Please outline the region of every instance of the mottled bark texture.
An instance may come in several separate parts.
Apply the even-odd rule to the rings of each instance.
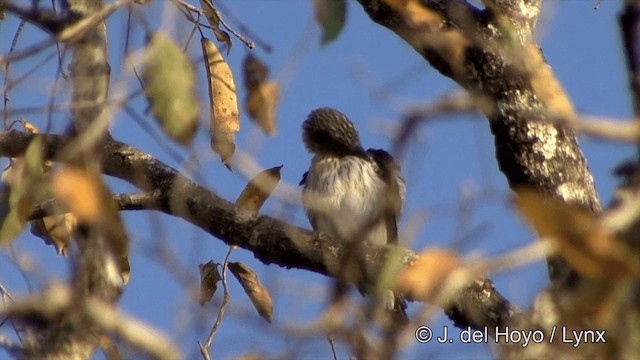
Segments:
[[[407,42],[437,70],[454,80],[476,98],[479,105],[489,120],[494,135],[497,160],[511,187],[530,186],[568,202],[583,205],[599,213],[601,207],[590,173],[572,130],[562,125],[541,121],[559,117],[571,122],[574,116],[572,106],[542,56],[532,34],[539,11],[539,1],[486,1],[487,8],[479,9],[464,1],[412,1],[358,0],[372,20],[390,29]],[[561,287],[576,285],[576,275],[558,259],[550,259],[550,277],[553,283]]]
[[[416,1],[358,0],[372,20],[390,29],[408,43],[435,68],[455,81],[473,96],[489,122],[495,140],[496,158],[511,187],[528,186],[572,204],[583,206],[595,213],[601,213],[601,206],[591,176],[572,130],[567,125],[577,120],[570,102],[543,57],[532,35],[540,8],[540,0],[484,0],[485,9],[476,8],[465,0],[420,0]],[[568,344],[542,342],[524,347],[520,344],[502,344],[499,350],[503,359],[565,358],[570,359],[597,358],[633,358],[638,352],[638,300],[637,281],[613,281],[609,279],[589,279],[580,277],[561,259],[549,258],[551,286],[539,295],[531,312],[509,324],[511,329],[544,331],[546,341],[555,330],[571,334],[573,330],[595,329],[606,331],[606,344],[589,344],[579,347]],[[636,7],[621,19],[625,28],[635,32],[637,27]],[[625,42],[632,42],[633,34],[625,34]],[[634,43],[626,46],[635,50],[638,45]],[[638,81],[632,77],[632,88]],[[635,56],[628,59],[634,63]]]

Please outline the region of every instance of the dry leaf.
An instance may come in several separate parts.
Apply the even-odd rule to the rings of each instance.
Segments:
[[[91,223],[97,223],[102,215],[102,205],[100,193],[100,186],[97,177],[90,175],[85,171],[75,167],[64,167],[52,174],[51,184],[56,197],[63,205],[77,216],[79,220]]]
[[[239,114],[235,82],[230,68],[213,42],[205,38],[201,39],[208,79],[211,109],[210,128],[211,134],[211,146],[214,151],[219,154],[223,163],[229,168],[232,156],[235,151],[235,132],[240,130]]]
[[[52,174],[51,183],[54,194],[56,198],[66,211],[73,213],[79,222],[87,223],[102,233],[116,261],[123,282],[127,284],[130,273],[130,265],[128,260],[129,244],[128,238],[117,207],[111,196],[110,192],[97,173],[76,167],[66,166]]]
[[[628,275],[631,270],[627,256],[630,252],[625,245],[606,231],[597,218],[590,210],[566,203],[531,189],[522,188],[516,190],[515,201],[518,209],[523,217],[539,235],[544,240],[552,241],[558,254],[568,262],[570,266],[585,277],[600,278],[608,276],[617,277]]]
[[[227,55],[229,54],[232,44],[231,39],[228,33],[220,29],[220,24],[221,20],[218,12],[211,0],[200,0],[201,6],[206,17],[208,21],[212,28],[213,32],[215,36],[218,41],[226,43],[227,47]]]
[[[187,56],[167,35],[160,33],[153,33],[145,51],[144,64],[142,75],[145,94],[151,105],[151,111],[159,122],[164,132],[178,142],[184,145],[190,144],[196,134],[198,125],[198,117],[200,112],[195,83],[195,74],[192,65]]]
[[[279,94],[279,85],[274,81],[268,79],[269,75],[267,67],[262,64],[258,59],[251,55],[247,55],[243,64],[244,81],[247,94],[245,105],[247,111],[253,120],[269,135],[274,135],[276,128],[276,110]]]
[[[254,177],[253,177],[236,200],[235,204],[239,210],[251,213],[257,213],[278,184],[281,176],[280,174],[282,165],[263,171]]]
[[[208,262],[199,264],[200,278],[200,305],[203,306],[207,302],[211,300],[214,294],[217,289],[217,282],[221,280],[221,277],[218,271],[217,264],[211,260]]]
[[[432,302],[436,300],[441,290],[450,274],[461,266],[458,255],[453,251],[445,249],[435,249],[431,248],[424,251],[419,254],[419,259],[415,262],[401,270],[397,277],[396,286],[399,292],[414,300],[427,301]]]
[[[34,235],[39,237],[44,240],[46,244],[54,246],[58,254],[66,255],[66,251],[70,245],[71,239],[77,225],[77,219],[72,213],[67,213],[65,214],[49,216],[31,221],[31,233]]]
[[[260,283],[256,273],[247,266],[238,262],[230,262],[228,265],[230,271],[240,283],[256,309],[261,316],[270,323],[272,321],[273,311],[273,303],[267,289]]]
[[[320,26],[322,30],[321,45],[325,45],[336,39],[344,26],[346,18],[346,0],[314,0],[315,17],[317,22]]]

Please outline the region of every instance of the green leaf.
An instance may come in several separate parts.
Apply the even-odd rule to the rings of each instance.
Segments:
[[[321,45],[325,45],[336,39],[344,26],[346,18],[346,0],[315,0],[314,3],[316,20],[320,26],[322,30]]]
[[[153,33],[146,50],[142,75],[146,96],[151,105],[151,110],[166,134],[178,142],[184,145],[190,144],[197,131],[200,109],[195,86],[195,74],[192,65],[184,51],[177,46],[167,35],[160,33]]]
[[[31,211],[37,197],[43,190],[42,182],[43,178],[41,144],[41,139],[36,137],[29,145],[23,157],[16,158],[4,172],[2,177],[3,181],[0,185],[0,244],[9,244],[23,229],[30,211]]]

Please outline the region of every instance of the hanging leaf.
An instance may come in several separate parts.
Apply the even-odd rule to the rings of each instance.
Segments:
[[[227,55],[229,54],[232,44],[231,39],[228,33],[220,29],[220,25],[221,19],[218,11],[215,7],[211,0],[200,0],[201,6],[206,17],[208,21],[212,28],[213,33],[218,41],[226,43],[227,47]]]
[[[13,159],[11,165],[2,173],[2,184],[0,187],[0,244],[7,244],[17,236],[23,229],[29,214],[39,197],[46,187],[42,184],[43,178],[41,146],[41,139],[36,137],[32,140],[23,156]]]
[[[200,278],[200,305],[203,306],[207,302],[211,300],[217,289],[217,284],[221,279],[218,269],[217,264],[211,260],[208,262],[199,264]]]
[[[282,165],[263,171],[254,177],[253,177],[236,200],[235,205],[242,211],[250,213],[257,213],[273,191],[277,185],[280,179]]]
[[[166,134],[181,144],[186,145],[190,144],[196,134],[198,125],[198,117],[200,112],[195,83],[195,74],[191,63],[186,55],[167,35],[158,32],[151,35],[150,40],[145,51],[144,64],[142,75],[145,94],[151,105],[151,110]]]
[[[325,45],[336,39],[344,26],[346,19],[346,0],[314,0],[315,16],[317,22],[320,26],[322,30],[321,45]]]
[[[225,166],[230,167],[232,157],[235,151],[235,132],[240,130],[239,114],[235,82],[230,68],[213,42],[205,38],[201,38],[202,47],[206,64],[205,64],[209,81],[209,88],[211,111],[210,125],[211,137],[211,146],[214,151],[220,155],[221,159]]]
[[[260,282],[256,273],[243,263],[235,262],[230,262],[228,265],[229,269],[239,282],[240,283],[256,309],[261,316],[270,323],[272,321],[273,311],[273,303],[268,291]]]
[[[66,251],[70,245],[71,239],[78,222],[76,217],[71,213],[49,216],[31,221],[31,226],[30,230],[32,234],[39,237],[44,240],[47,245],[52,245],[55,247],[58,254],[66,255]]]
[[[274,135],[276,128],[276,108],[279,95],[279,85],[274,81],[269,79],[269,73],[267,67],[262,64],[258,59],[251,55],[247,55],[243,64],[244,81],[247,94],[245,105],[247,111],[253,120],[269,135]]]

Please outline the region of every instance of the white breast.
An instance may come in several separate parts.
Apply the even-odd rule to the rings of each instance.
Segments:
[[[376,164],[354,156],[336,157],[321,157],[317,156],[312,159],[312,164],[306,179],[306,183],[303,193],[302,200],[312,224],[315,223],[315,230],[323,232],[333,237],[344,241],[359,240],[372,244],[382,245],[387,243],[387,234],[385,222],[380,218],[380,213],[385,210],[386,185],[376,172]],[[363,239],[353,239],[357,236],[363,236]],[[374,224],[374,220],[381,220]]]

